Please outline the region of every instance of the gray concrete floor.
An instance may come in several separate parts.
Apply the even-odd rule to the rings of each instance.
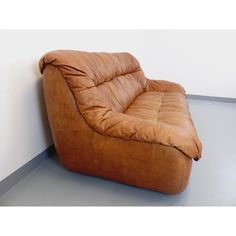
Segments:
[[[189,184],[185,191],[177,195],[169,195],[137,188],[93,177],[71,172],[63,168],[58,161],[56,157],[46,160],[38,167],[6,193],[0,197],[0,206],[41,206],[99,206],[103,205],[108,206],[191,206],[232,206],[236,205],[236,104],[230,103],[217,102],[197,100],[189,100],[190,108],[194,122],[203,145],[203,153],[201,161],[193,162],[192,171]]]

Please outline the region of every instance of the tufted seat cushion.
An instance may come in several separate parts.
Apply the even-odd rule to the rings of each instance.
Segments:
[[[201,155],[201,145],[192,122],[184,89],[176,83],[158,80],[150,80],[146,78],[137,60],[128,53],[94,53],[60,50],[47,53],[40,61],[40,70],[44,77],[44,90],[49,119],[56,148],[63,164],[72,170],[106,178],[141,187],[165,192],[174,193],[182,191],[187,183],[191,167],[192,159],[198,160]]]
[[[180,130],[188,130],[190,136],[196,137],[196,132],[193,125],[190,115],[186,98],[183,94],[176,92],[160,92],[152,91],[150,92],[145,92],[138,96],[134,101],[127,109],[124,113],[131,116],[140,118],[151,122],[156,125],[160,123],[178,128]],[[195,139],[197,143],[197,147],[200,146],[198,139]],[[198,158],[198,153],[194,157]]]

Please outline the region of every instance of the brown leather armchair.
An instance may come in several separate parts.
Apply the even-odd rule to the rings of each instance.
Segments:
[[[62,163],[70,170],[104,178],[140,187],[167,193],[177,193],[182,191],[187,185],[191,169],[192,159],[198,160],[201,155],[201,146],[190,115],[184,89],[178,84],[166,81],[150,80],[146,78],[137,60],[128,53],[94,53],[64,50],[49,52],[40,59],[40,70],[43,75],[43,85],[49,120],[55,146]]]

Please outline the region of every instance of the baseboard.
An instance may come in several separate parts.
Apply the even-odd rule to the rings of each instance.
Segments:
[[[212,101],[220,102],[231,103],[236,103],[236,98],[220,97],[208,96],[198,95],[188,94],[187,97],[189,99],[195,99],[199,100]]]
[[[54,145],[52,145],[45,150],[30,161],[20,168],[13,173],[9,176],[4,179],[0,182],[0,196],[7,192],[8,191],[21,180],[26,176],[33,170],[39,166],[42,162],[53,155],[54,155],[55,151]]]

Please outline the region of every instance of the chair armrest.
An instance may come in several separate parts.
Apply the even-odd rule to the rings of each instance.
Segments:
[[[180,85],[176,83],[168,81],[162,80],[148,80],[146,88],[146,91],[151,91],[168,92],[179,92],[185,95],[185,91],[183,87]]]

